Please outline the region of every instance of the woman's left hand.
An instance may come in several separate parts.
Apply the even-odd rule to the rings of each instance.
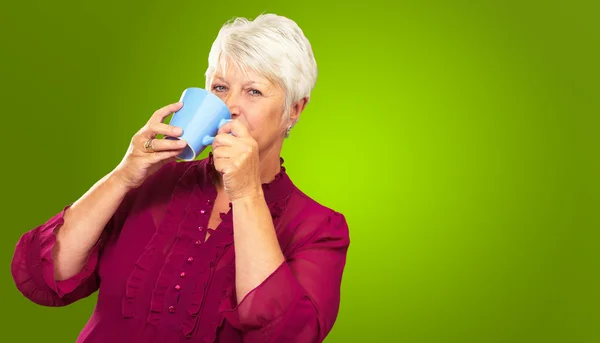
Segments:
[[[251,135],[247,126],[239,120],[232,120],[221,127],[218,132],[212,144],[213,155],[215,168],[223,177],[223,181],[224,189],[232,202],[241,198],[248,197],[255,197],[260,196],[262,189],[260,178],[259,163],[259,151],[257,142]]]

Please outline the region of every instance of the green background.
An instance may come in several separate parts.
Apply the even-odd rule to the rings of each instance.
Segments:
[[[283,3],[279,1],[38,1],[4,3],[0,11],[0,71],[3,132],[1,256],[4,268],[0,280],[3,298],[1,341],[73,342],[94,308],[95,295],[65,308],[44,308],[27,301],[15,288],[8,268],[18,238],[82,195],[93,183],[119,163],[131,137],[155,109],[177,100],[185,86],[203,86],[208,50],[222,23],[235,16],[253,17],[265,11],[294,18],[311,40],[319,67],[319,78],[310,103],[284,148],[285,166],[297,185],[316,200],[347,215],[352,241],[344,277],[341,311],[327,342],[600,342],[600,228],[599,91],[600,32],[598,7],[578,1],[512,2],[458,2],[306,1]]]

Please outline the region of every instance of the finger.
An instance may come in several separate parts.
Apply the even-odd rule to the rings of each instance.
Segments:
[[[151,145],[152,149],[157,152],[159,151],[163,151],[180,150],[186,147],[187,143],[183,140],[167,139],[153,139]]]
[[[169,139],[157,139],[153,137],[149,138],[139,135],[134,142],[134,146],[141,151],[146,153],[161,150],[172,150],[181,149],[185,146],[185,142],[181,140]]]
[[[148,123],[154,122],[158,123],[163,121],[165,117],[166,117],[172,113],[178,111],[183,106],[183,102],[178,102],[166,106],[155,111],[148,122],[150,122]]]
[[[238,119],[235,119],[225,124],[218,130],[218,134],[226,134],[231,133],[235,136],[240,138],[244,138],[251,137],[250,131],[247,125]]]
[[[180,154],[183,150],[184,149],[179,149],[181,150],[162,151],[156,152],[148,155],[150,159],[151,159],[153,163],[156,163],[167,160],[177,160],[176,156]]]
[[[231,159],[227,157],[218,157],[218,158],[213,156],[214,158],[214,166],[215,170],[221,174],[225,174],[225,171],[230,169],[231,161]]]
[[[227,163],[227,165],[219,166],[215,164],[215,170],[222,175],[229,173],[230,169],[231,169]]]
[[[158,122],[152,122],[148,124],[147,131],[147,137],[153,137],[159,134],[166,135],[164,136],[179,137],[184,131],[179,127],[169,125],[164,123]]]
[[[213,141],[212,146],[214,151],[217,147],[226,146],[233,146],[235,143],[237,138],[229,134],[218,134]]]
[[[231,133],[231,122],[232,121],[228,122],[219,128],[217,132],[217,135],[227,134]]]
[[[215,148],[213,146],[213,158],[216,159],[230,159],[232,155],[233,149],[232,147],[228,146],[222,146]]]

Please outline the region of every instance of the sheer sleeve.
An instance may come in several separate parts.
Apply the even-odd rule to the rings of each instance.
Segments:
[[[338,213],[333,213],[320,223],[307,223],[315,232],[312,237],[281,264],[263,283],[253,290],[235,307],[235,296],[222,304],[225,317],[233,326],[242,331],[245,343],[272,342],[301,343],[322,342],[333,326],[339,310],[341,281],[349,243],[348,227],[344,216]],[[299,228],[305,230],[310,228]]]
[[[56,214],[43,224],[22,235],[16,246],[11,265],[12,276],[18,289],[25,297],[38,304],[46,306],[64,306],[88,296],[96,291],[99,286],[99,282],[96,270],[98,265],[99,255],[105,240],[113,229],[121,225],[127,215],[136,193],[135,190],[127,194],[115,213],[110,219],[98,241],[89,254],[86,263],[81,271],[75,275],[65,280],[54,280],[54,264],[52,258],[52,251],[56,243],[56,233],[64,223],[64,215],[71,205],[66,206],[62,211]]]
[[[157,186],[169,185],[166,175],[172,173],[176,166],[177,162],[171,162],[161,167],[161,169],[148,178],[141,186],[129,192],[125,197],[107,224],[98,241],[89,254],[86,263],[81,271],[75,275],[65,280],[54,280],[54,263],[52,259],[52,251],[56,243],[56,233],[64,223],[64,215],[71,205],[66,206],[63,210],[55,215],[46,222],[21,236],[16,246],[11,265],[12,276],[19,291],[26,297],[38,304],[46,306],[64,306],[88,296],[96,291],[99,287],[99,280],[97,269],[101,252],[104,245],[109,238],[122,227],[137,199],[142,197],[140,193],[149,191]]]

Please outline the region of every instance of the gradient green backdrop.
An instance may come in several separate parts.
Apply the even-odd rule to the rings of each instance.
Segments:
[[[338,321],[326,342],[600,342],[599,157],[599,7],[577,1],[513,2],[457,2],[305,1],[282,3],[278,1],[20,1],[2,5],[0,12],[0,92],[3,120],[1,275],[3,314],[0,342],[73,342],[93,309],[96,295],[65,308],[43,308],[27,301],[14,287],[9,266],[17,239],[74,200],[119,162],[131,137],[155,109],[177,100],[185,86],[203,86],[208,50],[221,24],[234,16],[254,17],[262,12],[272,12],[296,19],[312,42],[320,70],[312,101],[284,148],[285,165],[296,184],[313,198],[347,215],[352,239],[343,286],[343,298]]]

